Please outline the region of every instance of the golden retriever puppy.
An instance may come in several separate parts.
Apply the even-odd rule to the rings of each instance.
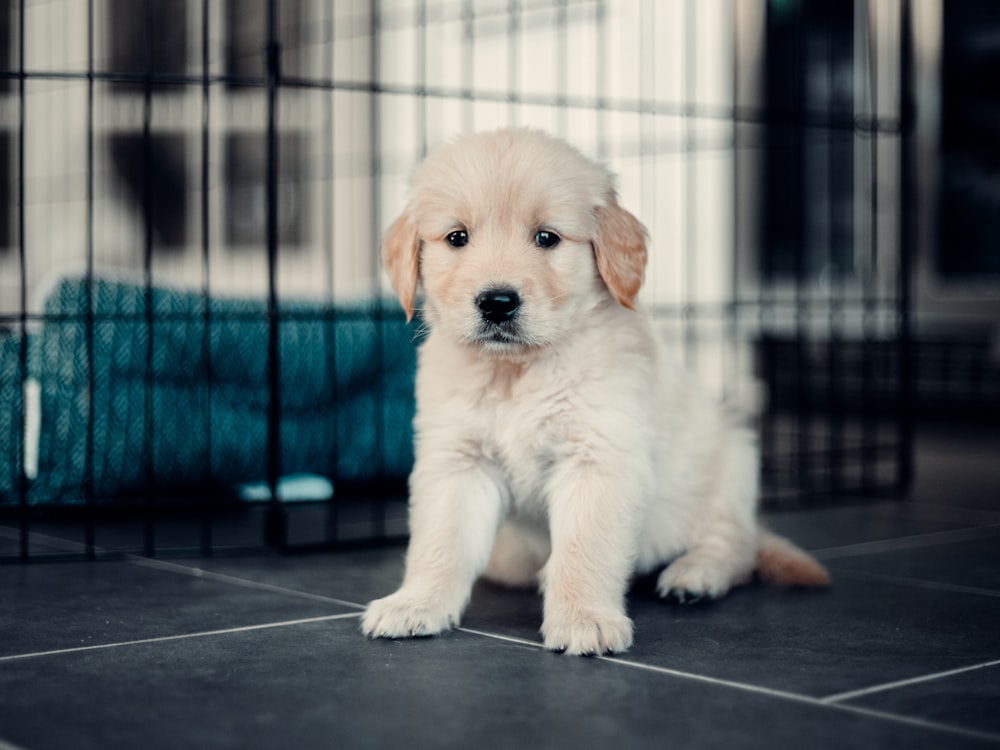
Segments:
[[[416,388],[415,465],[410,478],[410,540],[403,583],[396,593],[368,604],[361,627],[368,636],[394,638],[437,634],[458,624],[477,576],[513,586],[539,585],[544,597],[541,631],[546,648],[576,654],[623,652],[632,644],[633,628],[624,603],[631,576],[665,567],[658,579],[658,594],[683,601],[719,597],[754,573],[788,584],[827,585],[827,572],[804,552],[757,527],[758,453],[754,433],[734,420],[663,352],[647,318],[635,309],[648,252],[645,226],[618,204],[611,173],[561,141],[534,131],[516,130],[465,136],[436,149],[414,173],[408,205],[386,234],[382,253],[389,279],[409,317],[421,287],[428,334],[419,351]]]

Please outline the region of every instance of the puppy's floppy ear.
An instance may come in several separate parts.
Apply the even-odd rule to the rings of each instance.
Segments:
[[[597,230],[594,248],[599,273],[611,293],[620,304],[634,310],[636,298],[642,284],[647,258],[647,229],[633,215],[618,205],[614,194],[608,196],[607,205],[595,207]]]
[[[404,212],[389,228],[383,240],[381,252],[383,264],[393,288],[407,316],[407,321],[412,320],[419,270],[419,240],[416,226],[409,212]]]

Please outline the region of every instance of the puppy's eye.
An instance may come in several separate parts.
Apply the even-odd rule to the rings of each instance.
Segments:
[[[559,244],[561,238],[553,232],[546,230],[539,230],[535,236],[535,242],[537,246],[546,249],[552,248]]]
[[[458,230],[450,233],[445,238],[447,243],[454,248],[460,248],[465,246],[468,242],[468,233],[464,230]]]

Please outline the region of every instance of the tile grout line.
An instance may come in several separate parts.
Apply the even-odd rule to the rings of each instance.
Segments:
[[[1000,659],[990,661],[935,673],[918,676],[831,695],[820,700],[824,703],[832,705],[860,697],[942,679],[984,669],[1000,666]]]
[[[53,536],[39,532],[32,531],[28,533],[29,540],[37,544],[42,544],[66,551],[82,552],[86,550],[86,545],[81,542],[75,542],[71,540]],[[16,540],[20,538],[20,530],[16,528],[5,525],[0,525],[0,537],[8,539]]]
[[[964,541],[969,541],[994,537],[1000,529],[1000,525],[988,525],[984,526],[971,526],[952,530],[905,536],[831,547],[810,549],[810,554],[821,560],[833,560],[862,555],[906,550]]]
[[[543,644],[539,642],[511,636],[459,626],[453,629],[454,630],[468,634],[522,646],[527,646],[539,650],[544,650]]]
[[[942,505],[938,503],[909,500],[906,507],[910,509],[927,509],[938,516],[926,520],[939,521],[946,520],[964,525],[995,526],[1000,524],[1000,512],[961,506]],[[961,521],[955,520],[959,518],[963,519]]]
[[[214,572],[195,567],[130,553],[121,555],[122,561],[135,565],[243,587],[294,596],[301,598],[344,606],[363,611],[364,605],[346,600],[297,590]],[[45,544],[66,550],[79,551],[85,549],[84,544],[42,534],[32,531],[30,535]],[[0,536],[8,536],[9,527],[0,526]],[[95,548],[99,552],[104,552],[103,548]]]
[[[847,577],[865,581],[874,581],[931,590],[991,597],[1000,597],[1000,589],[989,589],[934,581],[851,569],[830,566],[836,573],[837,577]]]
[[[920,718],[915,716],[910,716],[859,706],[838,703],[828,704],[818,703],[819,706],[886,721],[903,724],[917,728],[937,731],[948,734],[986,741],[1000,745],[1000,734],[982,731]]]
[[[358,610],[363,610],[365,605],[346,600],[294,589],[215,572],[192,566],[136,555],[126,555],[123,559],[127,562],[139,566],[213,581],[247,588],[293,596],[347,607]]]
[[[274,622],[182,634],[84,646],[50,650],[46,651],[0,656],[0,663],[40,657],[72,654],[139,645],[161,643],[189,639],[233,634],[338,620],[358,617],[358,613],[353,612]]]
[[[770,697],[813,704],[817,700],[809,696],[756,685],[702,675],[644,663],[614,656],[598,656],[599,660],[627,667],[696,681],[718,686],[764,695]]]

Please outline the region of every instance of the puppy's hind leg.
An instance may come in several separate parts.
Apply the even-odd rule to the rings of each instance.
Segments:
[[[485,567],[499,524],[506,498],[504,486],[487,466],[476,465],[460,470],[439,468],[450,463],[445,460],[428,469],[418,465],[411,477],[410,525],[411,536],[403,584],[395,593],[370,603],[362,619],[361,630],[370,637],[396,638],[435,635],[457,625],[470,597],[473,583]]]
[[[750,432],[733,427],[724,437],[721,471],[709,486],[703,508],[704,516],[686,553],[672,562],[659,576],[657,590],[661,598],[672,598],[684,603],[721,597],[734,586],[749,582],[753,572],[757,545],[755,526],[756,503],[759,489],[757,449]]]
[[[539,585],[539,574],[549,556],[551,548],[547,529],[525,520],[511,519],[500,528],[488,563],[483,578],[491,582],[514,588],[531,588]]]
[[[732,587],[749,582],[754,568],[755,547],[753,533],[721,521],[695,546],[673,562],[660,574],[657,584],[657,591],[660,597],[673,599],[685,604],[707,599],[719,598],[728,592]]]

